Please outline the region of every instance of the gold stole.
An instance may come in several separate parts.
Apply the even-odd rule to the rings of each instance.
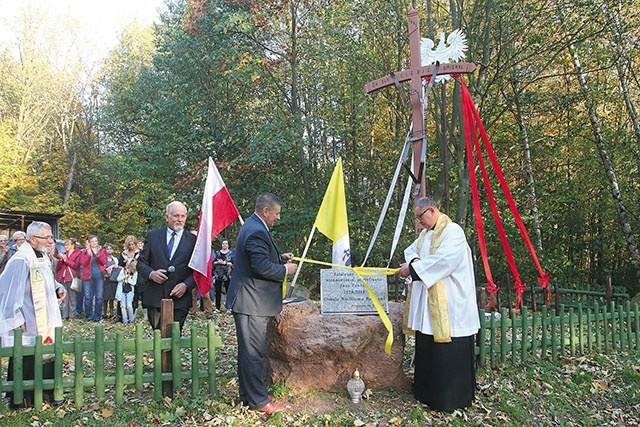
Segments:
[[[428,289],[429,305],[434,335],[434,341],[437,343],[446,343],[451,342],[451,335],[445,286],[442,278],[433,286]],[[441,213],[437,221],[431,241],[430,254],[433,255],[440,246],[442,233],[445,229],[452,221],[447,215]]]
[[[444,286],[444,282],[440,280],[428,290],[431,319],[434,332],[434,341],[441,343],[451,342],[450,326],[449,321],[446,294]],[[434,254],[440,245],[442,232],[452,221],[447,215],[441,213],[437,221],[431,241],[430,254]],[[408,315],[411,303],[411,294],[412,282],[407,287],[405,306],[403,317],[403,334],[413,336],[416,332],[408,327]],[[425,237],[428,230],[424,229],[420,234],[417,241],[417,251],[420,255]]]
[[[20,250],[24,252],[30,269],[30,280],[36,323],[37,334],[42,336],[43,340],[43,344],[49,344],[53,342],[53,337],[48,335],[49,331],[49,317],[47,307],[47,301],[44,278],[40,269],[40,264],[34,250],[30,244],[26,243],[21,246]]]

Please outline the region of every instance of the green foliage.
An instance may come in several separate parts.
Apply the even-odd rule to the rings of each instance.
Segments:
[[[163,223],[163,207],[174,198],[186,202],[190,212],[188,226],[195,229],[208,157],[212,157],[244,218],[251,214],[257,193],[272,191],[284,198],[282,221],[274,228],[280,247],[301,255],[337,158],[343,157],[353,263],[363,261],[407,133],[411,107],[393,86],[365,95],[364,83],[409,66],[406,4],[386,1],[304,3],[203,0],[170,0],[161,22],[155,27],[128,26],[95,80],[77,84],[77,63],[69,60],[64,71],[40,50],[23,51],[34,67],[28,68],[0,48],[0,207],[63,213],[61,234],[80,238],[97,233],[102,241],[120,242],[127,233],[138,236]],[[640,290],[636,271],[621,230],[619,210],[612,201],[610,175],[603,170],[586,106],[567,47],[569,35],[583,61],[607,149],[614,165],[633,233],[639,228],[638,141],[628,109],[619,95],[618,64],[626,66],[630,99],[637,100],[638,89],[633,29],[638,28],[638,6],[628,1],[618,10],[620,37],[614,34],[613,10],[603,1],[577,6],[574,1],[517,3],[500,1],[463,3],[431,2],[429,11],[419,7],[423,37],[433,38],[437,27],[449,31],[461,25],[470,41],[466,59],[480,65],[474,74],[465,76],[522,218],[536,246],[535,230],[540,226],[541,264],[561,286],[570,283],[591,288],[603,287],[607,274],[633,294]],[[428,100],[426,187],[466,229],[474,253],[479,254],[469,195],[464,142],[458,109],[459,93],[452,82],[434,88]],[[493,174],[491,182],[522,281],[535,284],[538,275]],[[513,279],[488,208],[486,188],[481,188],[481,203],[492,273],[501,286],[511,286]],[[403,173],[367,266],[386,266],[406,179]],[[332,243],[316,232],[308,252],[310,258],[328,260]],[[318,269],[306,264],[298,280],[310,293],[317,293]],[[414,223],[408,215],[391,267],[401,262],[401,250],[412,240]],[[239,226],[235,224],[224,233],[233,240]],[[479,284],[486,281],[479,262],[476,269]],[[532,188],[535,185],[537,217],[533,214]],[[531,157],[531,170],[525,163],[525,152]],[[621,44],[622,51],[615,51],[614,40]],[[566,19],[556,19],[559,9]]]
[[[290,391],[284,382],[278,382],[280,383],[272,384],[269,388],[270,395],[272,395],[276,400],[288,395],[291,393]]]
[[[417,408],[413,408],[409,417],[409,421],[417,423],[424,422],[426,418],[424,410],[416,407]]]

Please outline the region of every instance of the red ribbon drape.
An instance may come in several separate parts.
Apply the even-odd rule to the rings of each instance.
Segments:
[[[483,263],[489,284],[488,289],[491,295],[498,291],[491,277],[486,251],[486,242],[482,223],[479,198],[475,173],[475,167],[473,159],[473,146],[475,146],[479,166],[481,170],[484,184],[487,190],[488,199],[500,239],[510,270],[514,277],[516,294],[516,301],[515,308],[519,309],[522,304],[522,297],[525,287],[520,278],[517,268],[497,207],[484,161],[476,129],[480,132],[483,144],[499,182],[522,237],[539,274],[538,281],[542,288],[546,290],[546,304],[549,305],[551,293],[548,284],[550,275],[543,272],[532,244],[503,174],[494,151],[490,143],[468,88],[462,79],[458,79],[461,85],[462,101],[466,143],[470,175],[470,181],[479,243]],[[495,301],[494,295],[490,301]],[[472,147],[472,137],[474,143]]]
[[[476,133],[471,127],[472,120],[467,119],[468,110],[464,96],[462,100],[466,145],[467,161],[468,161],[470,185],[472,194],[472,200],[474,211],[474,216],[482,262],[487,282],[487,288],[490,298],[488,306],[492,307],[496,305],[496,294],[499,290],[493,279],[488,259],[486,247],[486,241],[484,231],[484,227],[481,212],[478,188],[474,171],[475,169],[472,145],[471,140],[471,135]]]

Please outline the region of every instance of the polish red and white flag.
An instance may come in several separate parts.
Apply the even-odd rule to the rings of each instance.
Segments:
[[[237,218],[242,218],[213,161],[209,156],[207,177],[205,185],[198,226],[197,238],[195,247],[188,266],[194,270],[194,278],[200,295],[204,295],[209,292],[212,286],[212,271],[213,253],[211,248],[213,239]]]

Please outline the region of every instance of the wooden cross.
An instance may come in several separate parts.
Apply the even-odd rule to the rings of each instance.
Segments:
[[[422,160],[419,153],[426,153],[426,140],[424,110],[424,101],[422,97],[422,79],[426,76],[432,76],[444,74],[472,73],[476,67],[473,63],[460,62],[421,66],[420,38],[420,25],[418,13],[414,8],[408,12],[409,45],[410,49],[410,68],[396,72],[365,84],[364,89],[366,94],[391,85],[410,80],[411,84],[411,92],[412,118],[413,128],[411,138],[413,142],[413,170],[415,175],[416,187],[414,194],[414,200],[426,196],[425,181],[425,175],[422,171]]]

